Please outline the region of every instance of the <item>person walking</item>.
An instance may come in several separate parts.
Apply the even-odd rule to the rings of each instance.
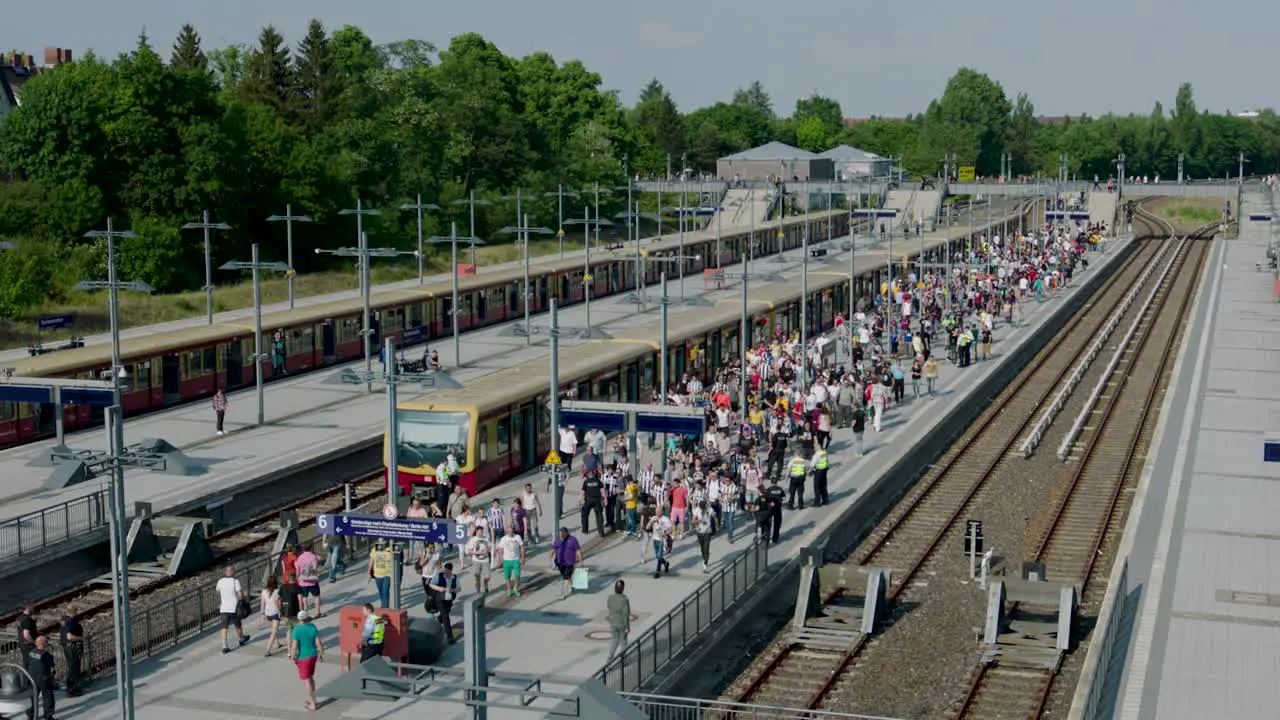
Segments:
[[[82,626],[73,615],[68,614],[61,618],[60,640],[64,658],[67,667],[66,676],[66,689],[68,697],[77,697],[83,693],[84,676],[82,672],[82,664],[84,655],[85,633]]]
[[[216,423],[216,436],[224,436],[224,420],[228,405],[227,399],[222,389],[218,388],[212,400],[212,407],[215,413]]]
[[[925,362],[923,368],[926,384],[927,392],[930,397],[934,397],[936,393],[936,383],[939,373],[939,367],[935,358],[931,356]]]
[[[306,694],[305,706],[308,711],[315,711],[317,707],[314,676],[317,663],[324,660],[324,646],[317,628],[313,625],[311,615],[305,609],[297,614],[298,623],[290,630],[289,641],[289,656],[297,668],[299,679],[302,683]]]
[[[866,429],[866,413],[860,404],[854,408],[852,416],[852,429],[855,439],[855,443],[859,456],[865,456],[865,450],[864,433]]]
[[[53,720],[55,708],[54,685],[55,662],[53,656],[48,650],[48,638],[44,635],[37,635],[31,648],[23,658],[25,669],[34,682],[34,688],[39,697],[42,718]],[[28,720],[34,720],[34,704],[27,712]]]
[[[228,643],[228,629],[234,625],[239,639],[238,646],[242,647],[249,642],[250,636],[243,632],[242,621],[239,610],[241,602],[244,598],[243,589],[240,582],[235,576],[233,566],[227,566],[224,571],[224,577],[218,580],[214,587],[218,596],[221,627],[222,651],[225,654],[232,651]]]
[[[567,527],[560,527],[559,532],[559,538],[554,542],[551,557],[553,564],[559,572],[561,577],[561,599],[566,598],[572,591],[572,579],[575,566],[582,562],[582,553],[580,544],[576,537],[572,536]]]
[[[655,580],[661,577],[662,572],[670,573],[670,562],[666,559],[669,543],[671,543],[674,526],[669,516],[664,513],[658,513],[652,517],[646,529],[649,535],[656,561],[654,576]]]
[[[320,577],[320,560],[311,549],[307,548],[299,554],[295,563],[298,577],[298,610],[307,610],[313,618],[323,617],[321,606]]]
[[[429,586],[437,599],[438,617],[442,627],[445,638],[449,644],[453,644],[457,641],[454,636],[451,621],[451,609],[460,591],[460,586],[458,578],[454,573],[454,564],[446,562],[439,573],[434,577]]]
[[[607,611],[611,634],[611,643],[608,656],[609,661],[617,654],[625,653],[630,626],[631,611],[629,598],[625,594],[625,581],[620,579],[615,582],[614,589],[614,594],[607,599]]]
[[[782,518],[782,510],[786,492],[780,487],[778,479],[774,478],[771,482],[770,486],[766,489],[764,494],[768,504],[770,524],[770,542],[776,545],[779,541]]]
[[[541,537],[539,521],[542,511],[538,495],[534,491],[532,484],[527,483],[524,488],[524,492],[520,499],[521,504],[525,512],[526,518],[526,542],[533,544],[541,543]]]
[[[283,646],[288,649],[288,636],[282,643],[279,634],[281,615],[281,603],[278,582],[273,574],[267,578],[266,584],[260,595],[260,606],[264,621],[270,629],[270,635],[265,654],[269,658],[278,645]]]
[[[505,528],[503,537],[498,541],[497,546],[501,556],[504,577],[508,597],[520,597],[520,584],[521,568],[525,558],[525,546],[521,536],[515,533],[513,528],[509,523]]]
[[[581,531],[586,535],[590,530],[589,516],[594,513],[598,532],[601,537],[605,536],[603,517],[604,487],[602,480],[597,473],[586,472],[583,479],[579,501],[581,518]],[[593,457],[589,449],[587,458]]]
[[[473,528],[471,537],[467,544],[467,554],[470,559],[476,594],[490,590],[490,581],[492,548],[489,542],[487,528],[478,525]]]
[[[345,572],[345,564],[342,559],[344,549],[342,536],[334,534],[326,536],[325,540],[326,554],[327,552],[326,562],[328,573],[328,579],[331,584],[336,582],[339,575]]]
[[[692,519],[693,528],[698,543],[703,562],[702,567],[704,574],[709,572],[710,552],[710,547],[715,525],[716,515],[707,500],[702,500],[693,508]]]
[[[369,580],[375,584],[381,607],[385,608],[390,606],[390,587],[394,557],[388,542],[380,537],[370,552],[368,567]]]

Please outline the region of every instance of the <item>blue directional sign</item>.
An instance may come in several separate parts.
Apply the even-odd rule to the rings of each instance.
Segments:
[[[317,531],[322,535],[359,536],[393,540],[427,542],[439,544],[466,544],[466,526],[452,522],[403,518],[391,520],[380,517],[367,517],[327,514],[319,514],[316,519]]]
[[[677,416],[654,414],[636,413],[636,432],[649,432],[701,436],[705,430],[705,423],[702,417]]]
[[[69,314],[62,315],[42,317],[38,319],[38,328],[41,330],[50,330],[70,327],[73,323],[73,316]]]
[[[899,212],[895,209],[890,208],[884,209],[876,209],[854,209],[853,215],[861,217],[895,217]]]
[[[626,415],[621,412],[615,412],[565,409],[561,411],[561,423],[567,426],[571,425],[580,428],[590,429],[595,428],[607,432],[624,432],[626,428]]]
[[[1280,442],[1264,442],[1263,462],[1280,462]]]

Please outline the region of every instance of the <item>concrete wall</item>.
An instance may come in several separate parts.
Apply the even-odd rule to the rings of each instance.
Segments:
[[[717,162],[717,178],[726,181],[730,181],[737,177],[744,180],[763,180],[773,176],[780,176],[789,181],[793,175],[801,181],[812,180],[830,180],[834,178],[833,162],[829,159],[823,158],[785,160],[776,159],[764,160],[740,160],[722,159]]]

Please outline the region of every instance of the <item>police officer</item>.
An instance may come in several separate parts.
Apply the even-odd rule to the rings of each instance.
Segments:
[[[804,485],[808,464],[798,447],[789,464],[789,498],[787,504],[789,510],[794,510],[798,499],[798,508],[804,510]]]
[[[47,651],[48,638],[43,635],[38,635],[35,639],[34,644],[26,654],[24,664],[26,671],[30,674],[34,681],[36,691],[39,695],[42,708],[42,717],[48,720],[52,720],[55,707],[54,692],[54,657]],[[34,720],[34,708],[27,710],[27,716],[29,720]]]
[[[819,447],[815,450],[815,454],[809,465],[813,475],[815,492],[815,505],[821,506],[829,504],[828,479],[829,456],[827,451]]]
[[[368,660],[382,655],[386,624],[385,619],[377,614],[372,604],[364,604],[364,623],[362,629],[361,650],[360,663],[362,664]]]
[[[749,506],[755,517],[759,539],[767,545],[770,537],[770,527],[772,514],[766,488],[761,488],[760,492],[750,501]]]
[[[777,479],[780,475],[782,469],[786,448],[788,441],[788,437],[785,433],[779,432],[774,434],[768,455],[765,476]]]
[[[80,623],[71,615],[63,615],[60,634],[60,642],[67,668],[66,679],[66,689],[68,697],[76,697],[82,694],[83,677],[81,668],[84,652],[84,631]]]
[[[36,622],[33,616],[33,605],[25,604],[16,623],[16,637],[20,652],[24,657],[34,646],[36,637],[38,633]]]
[[[587,471],[584,476],[579,504],[581,509],[581,526],[583,535],[589,532],[589,515],[594,511],[599,536],[604,537],[603,511],[604,491],[604,486],[599,474]]]
[[[776,544],[779,540],[780,530],[782,519],[782,508],[786,493],[779,485],[779,481],[775,478],[771,482],[770,486],[764,491],[768,501],[771,531],[770,542]]]

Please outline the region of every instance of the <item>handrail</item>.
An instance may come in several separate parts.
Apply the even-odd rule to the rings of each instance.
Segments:
[[[28,555],[106,526],[109,522],[107,489],[100,489],[89,494],[0,522],[0,560],[7,560]]]

